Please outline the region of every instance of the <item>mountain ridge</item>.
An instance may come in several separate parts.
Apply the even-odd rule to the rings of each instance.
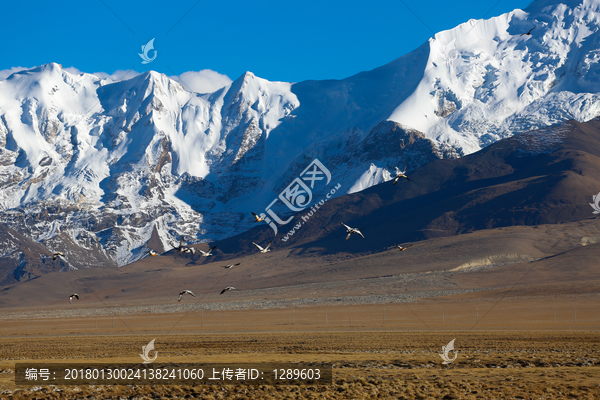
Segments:
[[[196,93],[154,70],[117,83],[89,74],[73,75],[54,63],[12,74],[0,84],[0,222],[46,247],[70,253],[74,267],[121,266],[145,257],[151,236],[166,249],[182,235],[192,243],[220,240],[243,232],[254,226],[250,211],[265,213],[268,206],[315,158],[335,174],[336,197],[364,190],[392,179],[396,169],[408,168],[409,174],[435,160],[462,157],[505,138],[572,119],[588,121],[600,114],[599,56],[600,26],[597,18],[600,1],[570,2],[568,6],[539,0],[526,8],[486,20],[472,21],[436,35],[414,51],[371,71],[362,72],[345,79],[292,83],[267,81],[247,72],[227,86],[212,93]],[[275,212],[285,218],[292,213],[279,202]],[[312,195],[320,200],[329,188],[318,187]],[[536,26],[530,35],[521,35]]]

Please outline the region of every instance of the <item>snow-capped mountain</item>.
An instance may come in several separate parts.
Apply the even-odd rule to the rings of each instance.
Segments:
[[[425,132],[428,138],[450,145],[468,154],[505,137],[557,123],[569,119],[587,121],[600,114],[600,31],[600,2],[596,0],[568,1],[535,0],[525,11],[518,10],[484,21],[471,20],[453,29],[436,34],[428,43],[429,56],[415,90],[394,110],[389,118]]]
[[[562,3],[537,0],[524,11],[518,10],[488,20],[472,21],[438,34],[413,52],[379,68],[338,81],[270,82],[247,73],[215,93],[194,93],[164,75],[152,71],[117,83],[89,74],[73,75],[54,63],[16,73],[0,83],[0,221],[51,250],[64,251],[71,266],[120,266],[145,256],[149,239],[167,249],[183,234],[190,241],[209,241],[231,236],[252,227],[250,211],[261,212],[317,157],[330,171],[333,183],[341,186],[334,196],[359,191],[392,178],[395,168],[414,170],[434,159],[458,157],[473,152],[504,137],[574,118],[584,122],[600,114],[599,46],[600,0]],[[314,188],[314,199],[323,198],[331,186]]]

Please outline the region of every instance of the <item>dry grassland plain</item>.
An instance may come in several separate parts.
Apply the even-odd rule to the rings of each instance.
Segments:
[[[0,323],[0,399],[354,399],[600,399],[600,320],[597,295],[525,299],[443,301],[398,304],[227,311],[210,311],[166,314],[120,315],[113,317],[3,319]],[[141,347],[153,339],[161,362],[224,363],[268,362],[300,362],[332,363],[334,375],[333,384],[324,386],[209,385],[179,386],[156,385],[150,386],[16,386],[14,379],[15,362],[100,362],[141,363]],[[457,361],[444,366],[438,353],[453,338],[458,352]]]

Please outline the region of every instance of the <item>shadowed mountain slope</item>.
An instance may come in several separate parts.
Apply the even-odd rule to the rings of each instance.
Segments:
[[[358,253],[376,252],[394,244],[471,232],[478,230],[509,226],[565,223],[595,217],[589,204],[600,188],[600,120],[593,120],[586,123],[574,121],[504,139],[476,153],[459,159],[435,160],[409,175],[410,181],[402,179],[394,186],[390,181],[358,193],[326,201],[311,217],[309,209],[296,215],[292,222],[279,228],[280,233],[274,240],[273,248],[295,247],[309,253],[331,254],[339,252]],[[253,251],[251,242],[264,243],[273,238],[273,231],[265,225],[219,243],[219,249],[225,253],[242,254]],[[354,235],[347,243],[342,223],[361,229],[366,239]],[[291,236],[288,231],[299,226]]]

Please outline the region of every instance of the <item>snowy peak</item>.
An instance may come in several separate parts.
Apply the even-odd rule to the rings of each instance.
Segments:
[[[448,144],[468,154],[510,135],[554,124],[570,118],[585,121],[597,116],[600,110],[598,93],[600,89],[599,70],[600,24],[598,16],[599,1],[572,2],[570,6],[546,1],[532,3],[527,12],[519,10],[486,20],[472,20],[453,29],[436,34],[429,42],[430,54],[422,79],[413,93],[388,118],[423,131],[429,139]]]
[[[238,113],[245,114],[249,112],[255,118],[259,117],[264,120],[264,129],[267,134],[279,124],[280,120],[290,114],[299,104],[297,97],[292,93],[291,88],[292,84],[283,82],[272,82],[256,77],[252,72],[247,72],[230,85],[225,98],[225,104],[229,103],[228,107],[235,107]]]
[[[163,107],[173,110],[181,107],[181,101],[187,101],[190,97],[190,93],[186,92],[182,85],[163,74],[160,74],[154,71],[150,71],[139,75],[129,80],[107,84],[97,91],[105,109],[110,112],[116,112],[115,116],[127,112],[128,109],[135,109],[146,114],[153,109],[157,111],[162,111]]]
[[[256,92],[256,88],[260,85],[260,83],[254,74],[248,71],[243,74],[237,79],[230,84],[228,91],[229,95],[238,98],[238,99],[232,101],[239,100],[239,97],[246,91],[252,92]],[[252,88],[248,89],[249,86],[253,86],[254,90]]]
[[[221,113],[222,129],[222,141],[212,153],[215,158],[223,162],[227,167],[236,163],[255,147],[260,145],[250,158],[255,165],[264,157],[265,145],[271,131],[277,127],[299,104],[297,97],[291,92],[291,84],[282,82],[272,82],[256,77],[252,72],[247,72],[224,89],[226,92],[223,98],[223,105]],[[256,165],[253,170],[258,171]]]
[[[597,0],[533,0],[525,10],[525,11],[529,12],[544,13],[548,13],[548,7],[557,8],[555,7],[562,6],[570,9],[574,9],[579,7],[596,11],[600,10],[600,2]]]

